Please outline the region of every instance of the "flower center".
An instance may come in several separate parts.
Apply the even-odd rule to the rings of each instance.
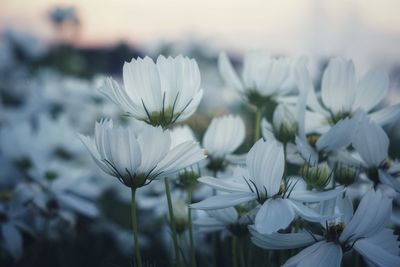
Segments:
[[[339,243],[339,238],[344,228],[344,224],[330,224],[327,228],[325,233],[325,237],[328,242],[332,242]]]

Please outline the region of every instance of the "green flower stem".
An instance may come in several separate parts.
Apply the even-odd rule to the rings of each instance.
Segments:
[[[256,108],[255,118],[255,122],[254,137],[254,142],[256,142],[259,138],[260,140],[260,135],[261,129],[260,127],[261,123],[262,109],[259,107]]]
[[[142,261],[138,236],[137,221],[136,202],[136,196],[135,198],[136,192],[136,188],[131,188],[131,216],[132,230],[134,242],[135,250],[136,263],[138,267],[142,267]]]
[[[238,267],[237,258],[237,238],[234,236],[232,236],[232,241],[231,239],[232,247],[232,266],[234,267]]]
[[[175,221],[171,197],[170,186],[169,178],[167,176],[164,181],[165,183],[165,187],[168,205],[170,223],[172,231],[172,235],[174,248],[176,263],[177,266],[181,266],[180,261],[180,254],[178,241],[178,237],[176,229]]]
[[[192,267],[196,267],[196,258],[194,242],[193,233],[192,215],[192,211],[189,207],[188,214],[189,232],[189,239],[191,251],[191,265]],[[188,189],[188,204],[190,205],[192,201],[192,189]]]
[[[244,243],[243,243],[244,241],[241,237],[238,241],[239,256],[240,262],[241,267],[246,267],[244,251]]]

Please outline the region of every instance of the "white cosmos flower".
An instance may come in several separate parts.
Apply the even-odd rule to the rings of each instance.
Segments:
[[[195,60],[180,55],[174,58],[161,56],[158,57],[156,63],[149,57],[133,59],[131,62],[125,62],[123,69],[123,78],[124,86],[122,87],[114,80],[110,78],[105,81],[104,85],[100,90],[123,110],[135,118],[156,126],[160,125],[164,127],[176,122],[184,120],[192,115],[198,107],[204,91],[200,88],[200,74],[198,66]]]
[[[171,139],[169,130],[163,131],[162,127],[145,126],[138,134],[133,127],[114,127],[112,120],[103,120],[99,123],[96,122],[94,138],[87,137],[81,135],[80,138],[87,148],[95,161],[100,168],[107,173],[118,178],[121,182],[130,187],[138,187],[142,186],[156,178],[163,178],[184,168],[196,163],[205,158],[203,151],[194,141],[188,141],[171,148]]]
[[[325,131],[327,122],[332,124],[344,118],[351,116],[357,110],[363,110],[375,122],[381,125],[386,125],[395,121],[400,115],[400,103],[386,108],[375,110],[378,105],[385,97],[388,91],[389,79],[386,73],[378,70],[370,70],[358,81],[356,81],[355,68],[352,61],[341,58],[335,58],[330,60],[328,66],[324,72],[322,80],[320,100],[317,96],[312,85],[306,81],[312,79],[309,77],[303,77],[302,82],[307,82],[307,86],[312,88],[308,96],[308,105],[312,111],[307,113],[307,119],[313,126],[311,130]],[[308,71],[305,76],[309,75]]]
[[[392,170],[396,171],[400,166],[398,163],[394,163],[392,167],[388,157],[389,143],[390,142],[388,137],[384,130],[380,126],[375,123],[370,121],[367,117],[363,117],[356,130],[352,141],[352,145],[362,158],[360,165],[366,168],[368,177],[376,184],[381,183],[386,185],[394,189],[398,192],[400,192],[400,183],[399,179],[395,177]]]
[[[221,76],[227,85],[238,91],[246,97],[252,104],[261,105],[263,100],[272,99],[289,94],[291,91],[283,86],[290,73],[290,67],[289,60],[285,58],[273,58],[267,54],[260,51],[253,51],[246,54],[244,58],[243,67],[241,78],[239,78],[230,61],[225,53],[220,53],[218,63]]]
[[[350,217],[348,222],[345,218],[341,223],[334,223],[328,224],[328,228],[324,232],[324,236],[314,235],[310,233],[278,234],[266,235],[262,235],[251,229],[252,237],[252,241],[257,245],[266,249],[289,249],[302,247],[312,244],[293,257],[288,260],[283,266],[287,267],[304,266],[330,266],[334,267],[342,265],[341,264],[343,254],[353,249],[363,256],[365,260],[377,266],[394,267],[400,265],[399,246],[399,242],[391,230],[384,228],[390,217],[392,206],[392,200],[388,198],[379,190],[370,190],[362,199],[354,216]]]
[[[229,115],[225,115],[225,116],[213,119],[210,124],[205,133],[203,139],[203,145],[206,150],[208,155],[213,158],[223,158],[232,153],[241,145],[244,140],[245,136],[245,126],[243,120],[239,116]]]
[[[228,193],[211,197],[200,202],[191,205],[192,208],[197,208],[206,210],[224,208],[251,201],[257,200],[260,206],[255,219],[255,228],[262,233],[272,233],[285,228],[290,224],[297,215],[309,221],[319,221],[327,219],[302,203],[307,202],[317,202],[329,199],[334,198],[344,190],[340,186],[332,190],[322,192],[306,191],[304,183],[299,179],[295,179],[289,180],[286,186],[283,182],[284,164],[284,155],[282,145],[274,140],[264,141],[261,138],[252,148],[248,154],[246,159],[247,169],[243,169],[242,173],[233,178],[223,180],[210,177],[201,177],[199,181],[216,189]]]

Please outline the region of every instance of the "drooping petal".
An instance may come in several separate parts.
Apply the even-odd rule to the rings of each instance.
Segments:
[[[206,176],[203,176],[198,179],[199,182],[205,184],[214,188],[221,191],[230,192],[250,192],[250,188],[245,183],[240,183],[233,179],[223,179]]]
[[[374,108],[378,104],[384,99],[387,93],[389,84],[389,78],[387,74],[381,71],[377,70],[369,70],[365,75],[359,82],[357,88],[357,92],[354,104],[352,109],[355,110],[361,108],[367,112]]]
[[[287,260],[283,267],[307,267],[311,266],[320,267],[339,267],[342,259],[343,253],[339,245],[332,242],[321,241],[311,246],[304,249],[296,255]]]
[[[303,138],[296,137],[296,143],[297,149],[299,153],[304,160],[306,162],[310,165],[313,166],[317,164],[318,164],[319,157],[317,152],[311,147],[306,140],[302,139]]]
[[[394,177],[388,173],[384,171],[380,170],[378,170],[379,179],[381,183],[388,185],[390,187],[391,187],[398,192],[400,192],[400,181],[395,177]]]
[[[321,94],[322,100],[326,107],[330,109],[333,114],[336,114],[342,112],[350,112],[355,96],[356,91],[355,74],[355,70],[354,65],[352,61],[348,61],[341,58],[334,58],[329,62],[328,66],[324,72],[322,80],[321,90]]]
[[[259,233],[264,234],[270,234],[278,231],[278,230],[286,228],[293,220],[295,217],[295,213],[289,200],[276,198],[278,199],[268,199],[261,207],[257,213],[255,220],[255,228]]]
[[[209,210],[210,209],[220,209],[230,207],[253,200],[254,200],[258,197],[253,193],[231,193],[227,194],[223,194],[211,197],[196,203],[190,205],[190,208]]]
[[[355,123],[354,119],[346,118],[336,123],[330,130],[321,136],[318,140],[316,144],[318,151],[322,151],[329,152],[338,149],[342,147],[347,147],[351,143],[355,128],[356,123]]]
[[[296,215],[308,221],[315,222],[320,222],[325,221],[328,219],[332,218],[332,215],[323,215],[308,207],[301,203],[294,201],[292,201],[288,200],[294,211]]]
[[[284,167],[284,155],[283,148],[281,144],[274,140],[262,141],[264,140],[260,139],[256,143],[251,149],[248,154],[246,161],[250,176],[249,178],[256,184],[258,191],[263,193],[267,191],[268,196],[272,196],[278,193],[281,184]]]
[[[322,239],[322,236],[314,235],[310,235],[312,234],[306,232],[300,233],[280,234],[282,233],[262,234],[259,233],[254,226],[248,226],[251,234],[251,239],[254,244],[264,249],[279,250],[298,248],[310,245]]]
[[[289,198],[300,202],[318,202],[335,198],[346,190],[343,188],[345,187],[339,186],[335,188],[330,190],[322,191],[297,190],[296,189],[296,188],[292,191]]]

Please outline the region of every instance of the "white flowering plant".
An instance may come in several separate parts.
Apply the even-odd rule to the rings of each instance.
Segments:
[[[43,243],[55,244],[67,243],[68,237],[90,232],[89,243],[96,243],[101,233],[107,236],[104,247],[128,260],[120,265],[145,266],[241,266],[400,266],[400,243],[397,235],[400,225],[400,166],[389,130],[400,120],[400,103],[387,107],[382,103],[389,89],[389,78],[384,72],[373,69],[357,80],[353,61],[341,58],[332,58],[323,72],[321,85],[317,86],[303,58],[298,60],[271,56],[263,52],[254,51],[245,55],[240,73],[225,52],[221,53],[211,67],[214,72],[218,70],[225,87],[241,97],[241,105],[246,107],[217,114],[202,102],[203,96],[216,93],[209,89],[208,76],[201,76],[202,65],[193,58],[181,56],[136,57],[120,66],[121,83],[115,78],[96,77],[91,81],[68,77],[53,71],[38,72],[32,78],[31,87],[18,105],[7,99],[3,91],[0,109],[0,179],[0,262],[7,265],[25,264]],[[13,68],[23,68],[16,63]]]

